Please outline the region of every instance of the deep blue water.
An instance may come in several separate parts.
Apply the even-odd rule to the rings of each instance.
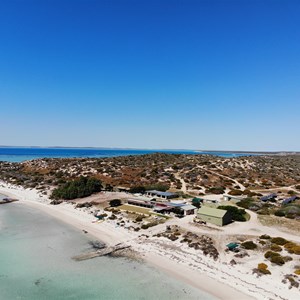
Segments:
[[[13,147],[0,147],[0,160],[3,161],[18,162],[40,158],[60,158],[83,157],[91,157],[95,158],[104,157],[125,156],[130,155],[139,155],[152,153],[159,152],[166,153],[189,154],[211,154],[220,156],[225,157],[234,157],[238,156],[251,155],[251,154],[240,153],[218,152],[201,152],[190,150],[145,150],[123,149],[114,149],[80,148],[55,148]]]

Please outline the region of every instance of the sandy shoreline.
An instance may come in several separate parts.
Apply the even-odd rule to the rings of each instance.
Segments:
[[[144,260],[148,263],[170,275],[195,287],[219,299],[239,299],[243,300],[254,299],[297,299],[299,295],[297,290],[292,291],[284,287],[280,289],[276,287],[276,283],[272,283],[272,280],[263,278],[258,279],[252,274],[243,274],[238,270],[230,269],[224,264],[201,255],[197,252],[193,253],[191,249],[183,249],[182,251],[172,250],[172,252],[162,248],[157,240],[151,238],[146,241],[139,237],[141,233],[130,231],[123,228],[117,227],[112,223],[104,222],[100,224],[91,222],[96,219],[90,214],[84,210],[74,209],[74,205],[64,203],[57,206],[49,205],[49,201],[46,196],[41,196],[34,190],[26,190],[13,186],[4,183],[0,183],[0,193],[20,200],[19,204],[25,204],[42,211],[56,218],[81,230],[85,230],[94,237],[110,245],[122,242],[129,244],[136,251],[141,254]]]

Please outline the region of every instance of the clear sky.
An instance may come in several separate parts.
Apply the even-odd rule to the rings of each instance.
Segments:
[[[300,150],[300,0],[269,1],[159,0],[101,0],[47,0],[0,0],[0,141],[0,145],[85,146],[113,147],[245,150]]]

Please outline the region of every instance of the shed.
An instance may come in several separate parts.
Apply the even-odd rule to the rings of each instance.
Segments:
[[[282,204],[285,205],[290,203],[294,201],[298,198],[297,196],[293,196],[288,198],[287,198],[282,201]]]
[[[165,192],[154,190],[148,190],[147,192],[146,190],[146,194],[149,196],[153,196],[151,197],[155,196],[165,199],[169,199],[178,197],[179,196],[175,193],[169,192]]]
[[[182,206],[181,205],[180,210],[182,210],[184,215],[186,216],[187,215],[191,215],[196,213],[197,208],[195,206],[188,204]]]
[[[272,194],[267,195],[260,198],[261,201],[266,202],[270,200],[272,200],[276,198],[277,196],[277,194],[276,193],[272,193]]]
[[[206,222],[214,224],[219,226],[223,226],[232,222],[232,217],[229,211],[205,206],[202,206],[202,207],[198,209],[197,216],[200,220]]]

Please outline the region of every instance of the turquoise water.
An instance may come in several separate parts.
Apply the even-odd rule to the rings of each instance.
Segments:
[[[0,147],[0,161],[20,162],[22,161],[41,158],[60,158],[83,157],[90,157],[94,158],[122,156],[133,155],[139,155],[152,153],[159,152],[163,153],[186,154],[199,154],[199,152],[191,150],[150,150],[118,149],[108,149],[86,148],[55,148],[13,147]],[[249,155],[254,155],[252,154],[243,153],[219,152],[201,152],[201,154],[210,154],[219,156],[224,157],[233,157]]]
[[[79,254],[90,249],[89,242],[90,238],[81,232],[45,214],[18,203],[0,205],[0,299],[6,300],[15,299],[37,300],[84,299],[88,300],[101,299],[192,299],[213,300],[213,297],[192,287],[167,276],[158,270],[141,263],[129,259],[104,257],[78,262],[71,259],[72,256]]]

